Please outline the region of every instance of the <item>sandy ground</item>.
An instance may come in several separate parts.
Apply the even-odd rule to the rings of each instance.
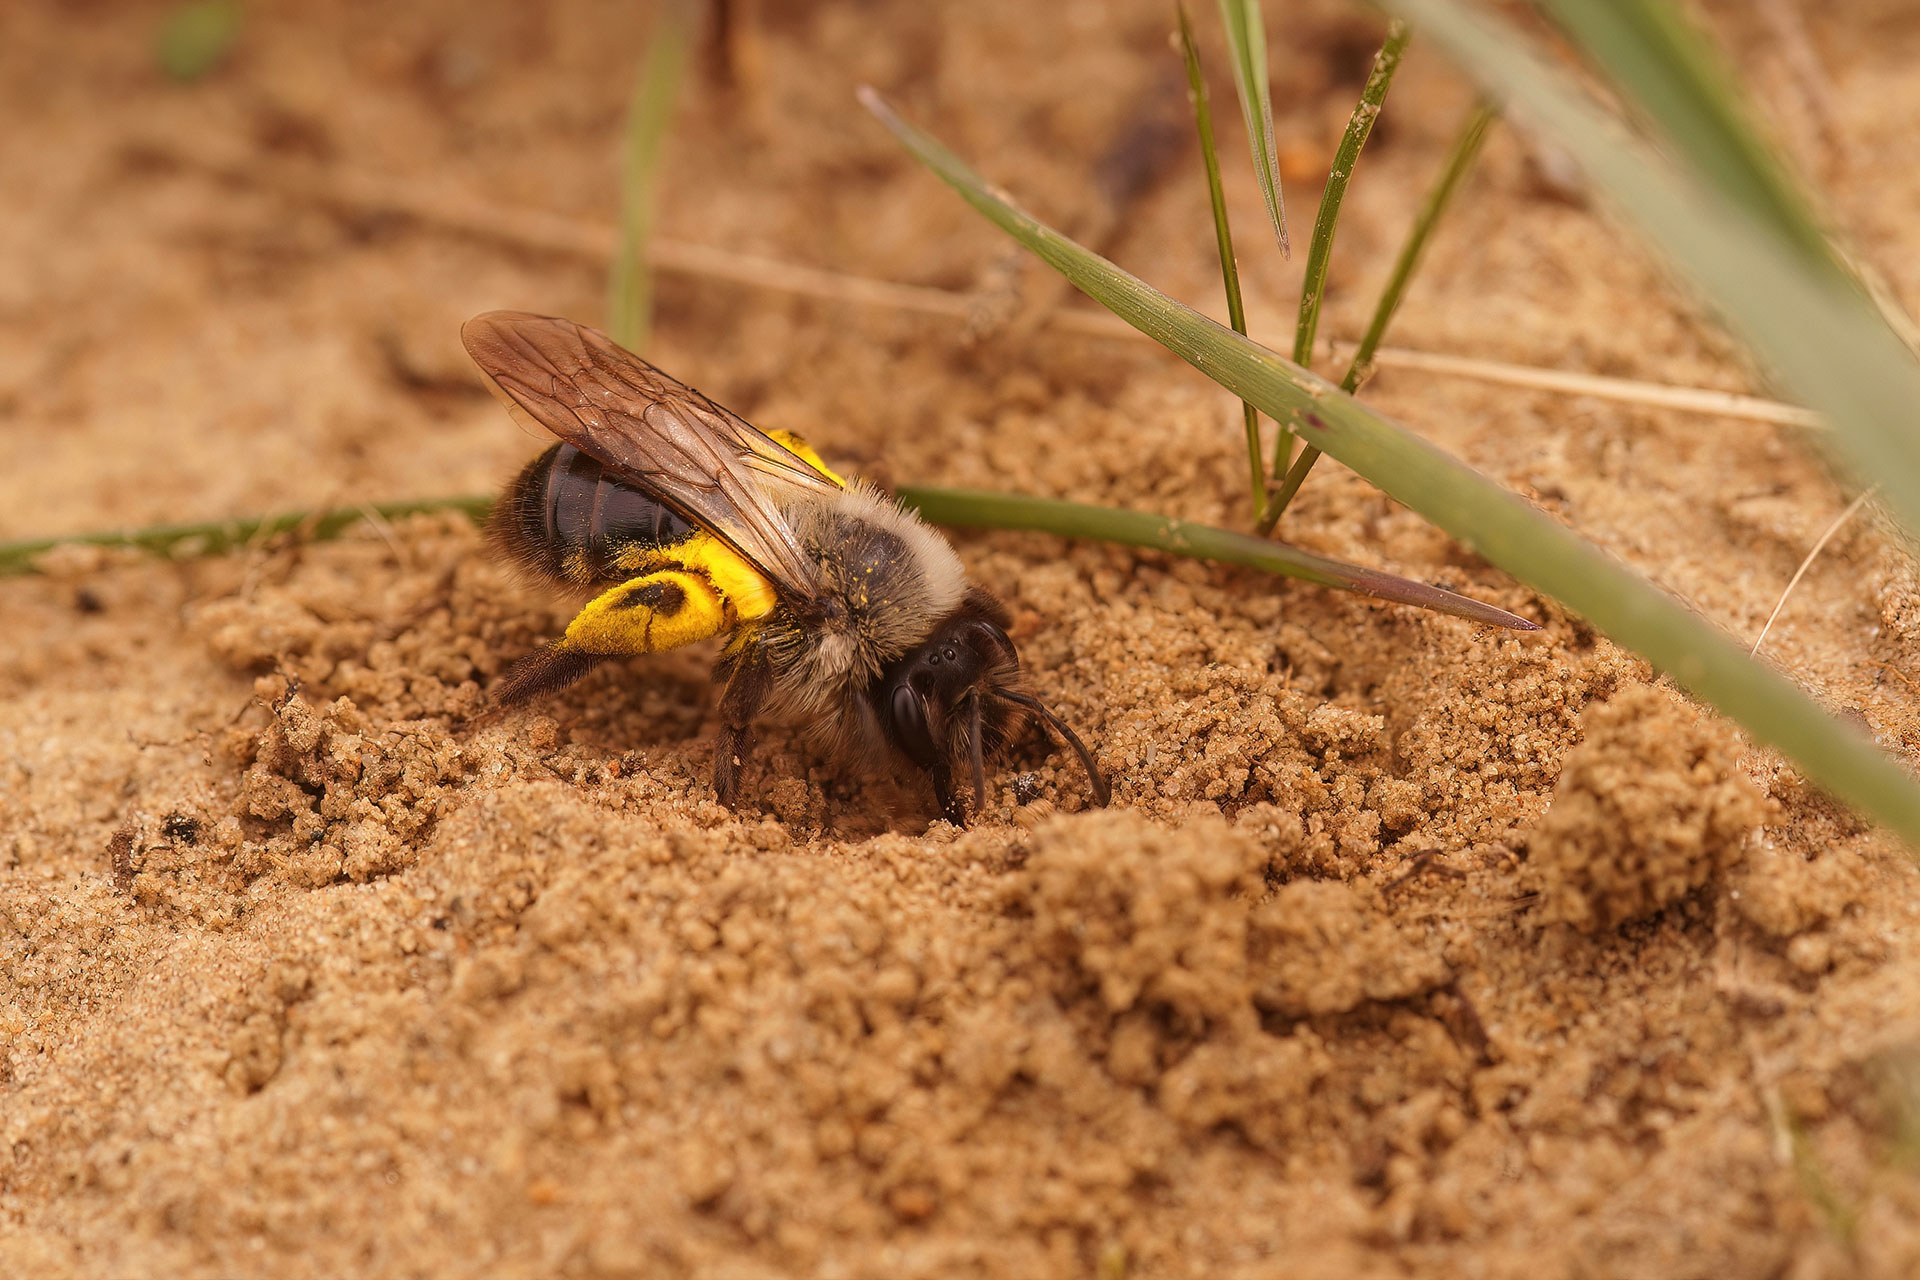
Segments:
[[[363,527],[341,542],[177,563],[65,553],[0,592],[0,1273],[14,1276],[1780,1276],[1908,1276],[1920,1269],[1910,1083],[1920,1036],[1920,883],[1903,853],[1592,632],[1329,463],[1283,530],[1301,545],[1467,590],[1545,623],[1527,638],[1249,574],[1033,535],[960,536],[970,573],[1009,601],[1035,685],[1097,745],[1116,803],[1092,813],[1074,761],[1031,738],[995,768],[992,811],[958,833],[915,783],[851,776],[775,728],[735,813],[708,799],[714,708],[701,652],[612,665],[535,712],[468,725],[490,678],[565,622],[565,606],[513,582],[459,518]],[[647,21],[632,3],[454,5],[254,4],[232,63],[192,87],[163,82],[149,52],[163,4],[7,4],[0,23],[0,538],[491,489],[537,448],[482,393],[455,339],[465,316],[496,305],[599,318],[604,264],[315,193],[345,185],[604,224],[616,206],[619,127]],[[871,81],[1042,213],[1178,295],[1216,307],[1212,240],[1162,3],[766,3],[729,88],[702,65],[678,115],[660,216],[664,235],[870,276],[965,290],[1010,279],[1006,246],[855,108],[853,85]],[[1247,518],[1235,406],[1150,346],[1054,333],[1032,322],[1066,300],[1029,270],[1014,320],[975,342],[953,321],[667,275],[652,358],[761,423],[801,431],[835,462],[890,482],[1002,486],[1240,525]],[[1379,377],[1367,398],[1554,512],[1739,635],[1754,634],[1801,556],[1849,496],[1794,431],[1403,374]],[[1394,334],[1409,346],[1695,385],[1756,390],[1739,357],[1636,246],[1500,130],[1433,251]],[[1710,15],[1865,257],[1920,303],[1920,172],[1902,160],[1920,116],[1920,20],[1903,4],[1823,5],[1813,50],[1831,84],[1823,102],[1768,24],[1729,4]],[[1920,586],[1867,519],[1838,536],[1767,642],[1771,658],[1898,753],[1920,747]],[[1339,243],[1327,328],[1351,337],[1470,95],[1417,45],[1357,181]],[[1328,1],[1275,18],[1274,77],[1298,238],[1377,33],[1376,19]],[[1223,80],[1215,82],[1257,327],[1283,335],[1297,275],[1268,245]]]

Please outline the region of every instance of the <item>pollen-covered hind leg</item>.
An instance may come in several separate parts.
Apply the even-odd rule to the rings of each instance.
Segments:
[[[567,688],[609,657],[662,651],[705,639],[738,622],[738,611],[709,577],[698,569],[675,565],[628,580],[588,603],[570,624],[563,638],[516,661],[492,693],[496,705],[507,707]]]
[[[505,706],[567,687],[607,657],[659,652],[703,640],[762,618],[776,606],[774,587],[748,562],[711,534],[698,533],[670,547],[644,548],[622,565],[632,576],[589,602],[575,617],[559,641],[518,661],[495,689],[495,703]]]
[[[714,636],[737,620],[725,594],[701,570],[676,566],[660,569],[629,580],[591,600],[572,621],[557,648],[606,656],[660,652]]]

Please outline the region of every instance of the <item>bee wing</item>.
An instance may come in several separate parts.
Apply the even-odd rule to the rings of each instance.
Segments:
[[[631,483],[729,544],[791,599],[808,600],[818,595],[818,573],[780,512],[780,501],[835,494],[839,486],[749,423],[622,348],[602,332],[565,319],[496,310],[474,317],[461,328],[464,346],[517,421],[541,428],[587,453]]]

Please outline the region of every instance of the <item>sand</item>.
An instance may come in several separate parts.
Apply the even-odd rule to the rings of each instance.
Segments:
[[[735,812],[708,792],[716,716],[704,651],[613,664],[531,712],[477,718],[491,679],[566,623],[567,604],[513,580],[459,516],[364,524],[342,540],[180,562],[65,550],[0,595],[0,1272],[51,1277],[416,1276],[1908,1276],[1920,1268],[1912,1136],[1920,1047],[1920,879],[1903,851],[1594,632],[1328,462],[1282,527],[1301,546],[1445,584],[1544,623],[1522,636],[1234,570],[1036,535],[958,535],[970,574],[1006,599],[1033,683],[1097,748],[1115,803],[1095,812],[1073,757],[1032,736],[994,766],[989,810],[965,832],[941,824],[917,780],[854,775],[772,726]],[[491,306],[600,317],[603,263],[385,207],[381,179],[454,209],[534,210],[592,227],[613,217],[623,104],[647,26],[632,4],[254,5],[231,63],[191,87],[163,82],[149,50],[164,4],[8,5],[0,48],[0,538],[491,489],[538,448],[486,398],[456,343],[461,320]],[[663,235],[888,280],[988,292],[978,324],[666,274],[651,357],[764,426],[799,430],[836,464],[890,483],[994,485],[1241,526],[1248,517],[1236,405],[1152,347],[1048,329],[1062,296],[856,110],[852,87],[870,81],[1046,216],[1177,295],[1217,308],[1211,233],[1163,4],[761,5],[725,81],[702,61],[677,116],[659,215]],[[1380,375],[1366,398],[1517,490],[1746,638],[1849,494],[1803,432],[1404,373]],[[1393,335],[1406,346],[1729,390],[1764,391],[1733,347],[1624,231],[1502,128],[1438,239]],[[1792,154],[1827,187],[1835,218],[1911,307],[1920,297],[1920,172],[1901,161],[1920,110],[1920,24],[1904,6],[1862,0],[1821,9],[1813,50],[1831,84],[1815,93],[1768,23],[1730,4],[1708,10]],[[1920,589],[1908,560],[1869,516],[1840,532],[1768,637],[1768,657],[1902,756],[1920,746]],[[1417,43],[1353,189],[1324,323],[1351,337],[1471,95]],[[1379,27],[1330,1],[1273,18],[1276,99],[1298,240]],[[1214,81],[1256,330],[1284,335],[1299,271],[1268,244],[1223,77]]]

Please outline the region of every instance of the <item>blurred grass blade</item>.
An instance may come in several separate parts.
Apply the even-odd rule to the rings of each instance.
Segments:
[[[1439,178],[1419,210],[1340,386],[1345,393],[1354,394],[1368,373],[1371,361],[1401,300],[1430,235],[1479,150],[1495,115],[1494,109],[1484,103],[1475,109],[1453,146]],[[1296,494],[1322,451],[1309,444],[1289,469],[1257,532],[1269,533]]]
[[[692,21],[684,0],[669,0],[660,7],[629,107],[624,138],[621,235],[609,285],[608,332],[620,344],[635,352],[644,352],[649,336],[651,312],[651,275],[646,261],[655,207],[655,178],[692,38]]]
[[[1317,212],[1306,263],[1293,350],[1294,363],[1309,366],[1341,204],[1361,152],[1370,135],[1411,34],[1405,23],[1392,21],[1338,147]]]
[[[1864,486],[1877,484],[1889,510],[1908,532],[1920,531],[1920,433],[1914,426],[1920,402],[1920,364],[1849,277],[1792,247],[1781,226],[1756,221],[1747,208],[1724,199],[1716,187],[1683,177],[1588,97],[1567,87],[1564,79],[1511,28],[1453,0],[1392,0],[1392,5],[1442,47],[1495,98],[1507,100],[1527,123],[1551,136],[1581,165],[1594,185],[1634,219],[1683,275],[1697,283],[1729,328],[1748,343],[1796,400],[1825,415],[1835,428],[1829,435]]]
[[[1920,849],[1920,785],[1862,735],[1828,716],[1794,684],[1749,658],[1728,636],[1609,556],[1453,457],[1412,435],[1326,381],[1170,298],[1019,210],[937,142],[899,119],[872,90],[862,89],[860,98],[906,147],[983,215],[1058,270],[1083,291],[1218,383],[1277,419],[1289,420],[1312,442],[1503,569],[1557,599],[1739,721],[1753,736],[1782,750],[1812,779],[1886,824]]]
[[[239,0],[193,0],[173,8],[163,20],[155,46],[155,58],[162,72],[175,80],[187,82],[199,79],[216,69],[226,58],[238,38],[243,14]]]
[[[1227,206],[1225,201],[1208,97],[1190,22],[1184,0],[1176,0],[1178,30],[1207,182],[1230,323],[1235,332],[1248,333]],[[1249,403],[1243,402],[1244,427],[1249,454],[1253,514],[1256,521],[1267,504],[1267,481],[1263,465],[1258,411]]]
[[[1517,630],[1538,630],[1537,625],[1507,611],[1425,583],[1321,557],[1272,540],[1147,513],[1031,496],[988,491],[909,488],[898,491],[898,498],[933,523],[945,526],[1027,530],[1148,548],[1180,556],[1230,563]]]
[[[1720,55],[1672,0],[1540,0],[1541,6],[1671,144],[1684,167],[1763,223],[1773,226],[1815,263],[1842,270],[1807,198],[1755,126],[1738,87]]]
[[[1255,171],[1283,257],[1291,256],[1278,163],[1266,55],[1266,40],[1259,0],[1219,0],[1238,95],[1240,100]]]
[[[41,556],[58,547],[71,545],[138,549],[164,557],[186,559],[244,549],[281,534],[297,534],[302,541],[327,541],[369,517],[390,520],[418,514],[454,510],[479,521],[494,502],[490,495],[467,496],[364,505],[323,511],[299,511],[266,516],[153,526],[137,529],[0,543],[0,578],[37,572]]]

